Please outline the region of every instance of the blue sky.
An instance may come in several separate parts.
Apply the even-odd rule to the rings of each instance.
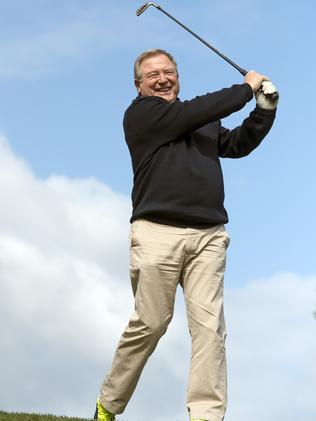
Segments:
[[[0,410],[31,409],[88,416],[88,397],[93,400],[101,374],[109,363],[131,299],[127,278],[128,252],[126,248],[132,179],[131,164],[122,129],[122,114],[136,94],[133,84],[132,70],[135,57],[146,48],[159,47],[169,50],[177,59],[181,83],[180,98],[186,99],[243,81],[241,75],[195,39],[153,7],[139,18],[134,13],[142,2],[125,0],[107,1],[0,0],[0,120],[2,173],[1,212],[2,257],[0,263],[2,298],[13,305],[3,308],[3,325],[8,329],[7,375],[12,385],[0,399]],[[316,326],[311,313],[316,306],[315,274],[315,145],[313,125],[316,116],[312,88],[312,77],[315,65],[314,43],[315,37],[315,6],[313,1],[263,2],[246,0],[225,2],[165,0],[160,5],[246,69],[254,69],[269,76],[280,91],[280,102],[274,127],[259,148],[246,159],[222,161],[225,179],[226,205],[230,218],[227,228],[231,236],[226,281],[228,299],[227,318],[231,321],[232,339],[240,327],[234,320],[253,320],[253,333],[267,328],[260,321],[268,309],[277,318],[277,308],[290,310],[299,305],[297,318],[290,312],[284,320],[268,320],[287,332],[292,341],[291,326],[301,323],[302,340],[308,342]],[[86,350],[74,359],[73,372],[80,366],[89,378],[90,390],[68,384],[67,397],[61,406],[56,384],[51,387],[52,400],[47,407],[21,387],[20,393],[30,397],[18,405],[10,399],[14,388],[14,371],[9,370],[13,356],[24,361],[18,350],[22,332],[35,332],[26,336],[24,357],[33,355],[31,343],[43,353],[51,340],[45,336],[52,326],[56,343],[68,335],[69,331],[60,332],[54,322],[54,310],[43,309],[37,296],[44,283],[58,303],[58,295],[54,285],[54,276],[59,276],[58,291],[68,290],[67,278],[74,288],[80,284],[74,312],[69,315],[66,303],[63,314],[71,330],[70,321],[82,316],[89,339],[91,327],[116,326],[111,345],[95,343],[96,351]],[[140,389],[154,383],[155,373],[174,374],[169,384],[174,386],[185,382],[186,369],[170,358],[174,347],[182,349],[185,362],[189,355],[174,327],[162,345],[162,349],[146,373]],[[287,373],[307,372],[311,349],[315,350],[315,340],[310,342],[305,355],[285,358],[289,365],[269,382],[293,393]],[[237,376],[242,358],[234,363],[239,341],[235,338],[231,346],[232,372],[232,414],[248,421],[252,410],[236,403],[239,390],[249,390],[250,380],[240,387]],[[147,394],[148,406],[139,399],[131,405],[127,417],[132,421],[139,413],[145,419],[154,403]],[[60,346],[50,361],[51,368],[63,366],[71,357],[71,343],[67,349]],[[93,312],[99,299],[98,290],[108,297],[107,305],[88,324],[80,308]],[[252,101],[245,109],[222,122],[227,127],[237,126],[255,105]],[[312,421],[316,408],[300,401],[294,404],[295,420],[305,407],[305,420]],[[185,324],[183,305],[180,298],[175,326]],[[270,368],[275,373],[279,367],[277,339]],[[22,285],[31,303],[30,308],[17,297]],[[176,412],[177,397],[168,409],[182,421],[184,412]],[[17,316],[21,307],[33,315],[27,322]],[[256,304],[255,292],[274,300]],[[301,375],[299,382],[315,386],[315,380]],[[35,369],[33,390],[38,391],[40,375]],[[34,330],[37,313],[43,316],[40,330]],[[261,360],[253,359],[254,372],[267,356],[263,353]],[[127,300],[117,305],[117,291]],[[38,278],[37,265],[47,274]],[[240,298],[246,306],[238,307],[234,300]],[[81,396],[84,404],[78,406],[75,396]],[[250,339],[244,330],[239,338]],[[294,290],[302,301],[296,303]],[[29,281],[33,287],[33,294],[27,286]],[[282,397],[285,405],[290,395]],[[302,358],[306,365],[300,366]]]
[[[1,2],[1,56],[0,87],[1,91],[0,128],[7,135],[14,150],[28,161],[37,175],[41,177],[62,173],[74,177],[95,176],[117,191],[129,195],[132,177],[130,161],[121,126],[123,112],[135,95],[132,78],[132,63],[140,51],[153,46],[162,46],[173,52],[179,63],[182,87],[181,98],[187,98],[242,81],[242,76],[213,53],[159,12],[152,8],[139,18],[134,15],[139,2],[126,1],[107,1],[27,2]],[[231,257],[235,271],[231,282],[243,282],[247,277],[258,276],[263,268],[265,275],[280,270],[298,271],[303,274],[314,273],[312,236],[304,236],[304,252],[297,256],[296,243],[304,231],[312,231],[315,201],[312,189],[315,172],[313,162],[315,146],[308,122],[313,121],[315,111],[310,102],[310,74],[313,68],[313,2],[287,2],[286,7],[281,3],[244,1],[213,4],[203,0],[195,3],[173,1],[162,5],[245,68],[257,70],[268,75],[279,88],[281,95],[280,105],[275,126],[263,146],[248,158],[239,161],[223,163],[225,173],[227,205],[231,220],[229,227],[233,240]],[[252,102],[248,108],[223,123],[229,126],[237,125],[252,107]],[[251,257],[241,251],[248,249],[249,241],[259,246],[260,254]],[[249,225],[255,239],[243,234]],[[274,239],[272,248],[270,242],[272,231]]]

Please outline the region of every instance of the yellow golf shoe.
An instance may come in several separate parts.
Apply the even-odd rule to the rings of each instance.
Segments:
[[[115,415],[111,413],[104,408],[100,402],[100,398],[98,398],[96,405],[96,410],[94,416],[94,420],[101,421],[115,421]]]

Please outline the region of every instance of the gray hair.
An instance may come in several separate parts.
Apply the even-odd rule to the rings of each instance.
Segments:
[[[168,52],[162,49],[149,49],[140,54],[137,58],[134,64],[134,79],[140,82],[142,78],[141,71],[140,67],[142,62],[146,59],[153,56],[160,55],[164,55],[168,57],[170,61],[174,64],[177,74],[178,75],[177,63],[176,62],[173,56]]]

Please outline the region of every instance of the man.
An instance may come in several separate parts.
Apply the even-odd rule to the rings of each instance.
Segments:
[[[135,302],[135,309],[118,345],[111,370],[103,382],[95,416],[99,421],[115,421],[115,415],[123,412],[135,388],[144,365],[172,319],[176,289],[179,283],[183,288],[192,343],[192,354],[187,399],[187,405],[191,421],[223,421],[226,407],[226,394],[225,325],[223,309],[223,281],[226,253],[229,241],[224,225],[228,220],[224,204],[224,189],[219,157],[239,158],[248,154],[259,145],[271,127],[274,119],[277,99],[270,94],[277,91],[267,77],[253,71],[245,76],[244,83],[183,102],[178,99],[179,83],[177,66],[173,57],[165,51],[157,49],[144,52],[137,59],[134,66],[136,87],[138,96],[127,109],[124,118],[125,137],[131,154],[134,176],[134,185],[132,194],[133,210],[131,221],[130,245],[131,249],[130,273]],[[229,130],[222,126],[220,120],[244,107],[255,93],[257,103],[255,108],[239,127]]]

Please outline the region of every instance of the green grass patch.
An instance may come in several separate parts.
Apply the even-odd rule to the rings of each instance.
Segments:
[[[92,419],[85,419],[73,417],[74,418],[64,417],[60,417],[48,414],[38,414],[16,413],[11,413],[0,411],[0,421],[89,421]]]

